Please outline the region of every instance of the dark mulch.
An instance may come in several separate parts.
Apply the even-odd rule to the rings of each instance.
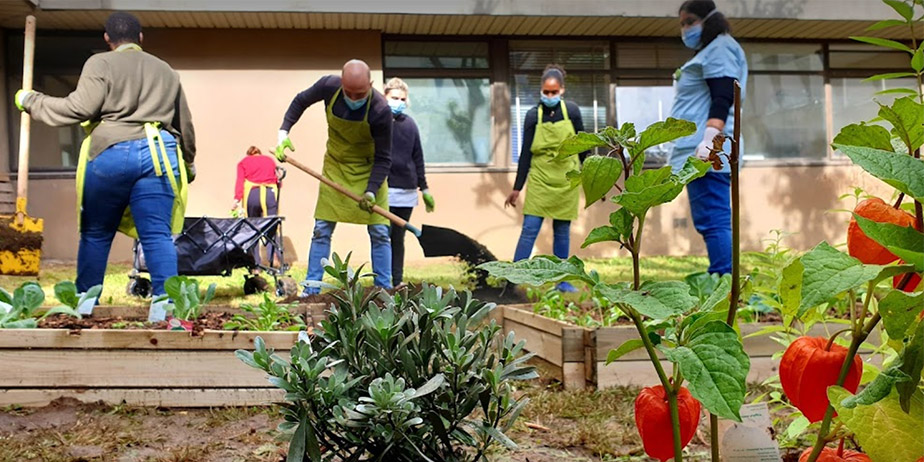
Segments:
[[[128,330],[157,329],[166,329],[167,322],[157,322],[151,323],[135,318],[112,317],[107,318],[84,317],[79,319],[62,315],[54,315],[39,321],[39,328],[79,330],[84,329],[119,329]],[[199,335],[205,330],[224,330],[224,324],[232,319],[232,315],[224,312],[207,312],[193,322],[192,336]]]

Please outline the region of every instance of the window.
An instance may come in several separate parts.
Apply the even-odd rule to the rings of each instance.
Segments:
[[[38,91],[54,96],[66,96],[75,89],[84,63],[92,54],[107,50],[106,46],[99,34],[85,35],[60,35],[39,35],[36,39],[33,86]],[[30,171],[65,171],[75,170],[84,131],[77,125],[67,127],[55,128],[33,120],[31,127]],[[10,33],[6,38],[7,53],[6,58],[8,101],[12,101],[14,93],[22,86],[22,63],[23,41],[22,34]],[[9,145],[11,156],[10,163],[11,169],[15,170],[18,164],[19,129],[20,115],[15,105],[9,104]]]
[[[913,79],[900,79],[866,82],[859,78],[831,78],[832,94],[833,124],[835,136],[845,126],[871,120],[877,117],[880,108],[873,98],[886,105],[890,105],[897,95],[875,95],[876,92],[896,88],[914,88],[918,83]]]
[[[807,159],[822,159],[827,157],[827,133],[825,125],[824,80],[822,75],[753,74],[748,78],[747,95],[742,109],[745,122],[742,126],[742,151],[745,159],[757,160],[798,158]]]
[[[629,121],[634,124],[638,133],[652,124],[666,119],[670,116],[674,97],[674,90],[670,81],[620,80],[616,87],[616,93],[615,97],[617,121],[618,126]],[[669,142],[646,149],[646,165],[655,167],[664,165],[668,162],[673,144]]]
[[[607,122],[607,103],[609,91],[609,43],[593,41],[511,41],[510,46],[511,134],[511,145],[513,162],[517,163],[522,146],[523,122],[528,111],[539,104],[542,72],[548,64],[558,64],[566,70],[566,91],[564,98],[577,104],[580,109],[585,131],[591,132],[605,127]]]
[[[407,113],[414,118],[420,131],[422,147],[426,163],[446,166],[487,165],[491,163],[491,85],[489,71],[489,45],[484,41],[455,42],[387,40],[384,45],[386,82],[391,77],[401,77],[409,86],[409,102]]]

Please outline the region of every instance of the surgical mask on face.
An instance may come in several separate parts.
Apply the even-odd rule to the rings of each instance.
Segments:
[[[544,95],[541,96],[541,102],[547,107],[551,108],[556,106],[560,103],[561,99],[561,94],[557,94],[551,97]]]
[[[703,28],[701,23],[693,25],[682,31],[681,36],[682,36],[682,40],[685,46],[692,49],[698,49],[701,41],[702,33]]]
[[[344,101],[348,108],[352,110],[356,110],[360,108],[364,105],[367,100],[367,96],[357,100],[350,99],[345,93],[344,96]]]
[[[396,99],[389,99],[388,104],[393,114],[396,115],[403,113],[407,106],[405,101],[400,100]]]

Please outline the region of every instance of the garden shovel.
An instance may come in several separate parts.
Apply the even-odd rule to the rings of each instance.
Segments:
[[[417,237],[426,257],[449,256],[458,257],[474,266],[483,262],[497,260],[484,245],[455,230],[440,227],[425,225],[420,229],[412,225],[400,217],[376,205],[372,211],[386,218],[396,225],[409,231]],[[358,203],[362,200],[361,197],[295,160],[291,156],[287,156],[286,162],[319,180],[339,192],[349,197]]]
[[[31,119],[28,113],[22,111],[20,126],[16,210],[13,216],[0,216],[0,275],[38,276],[43,236],[43,219],[29,217],[27,213],[27,202]],[[26,18],[24,48],[23,77],[22,86],[23,90],[31,90],[33,81],[33,68],[36,24],[35,17],[30,15]]]

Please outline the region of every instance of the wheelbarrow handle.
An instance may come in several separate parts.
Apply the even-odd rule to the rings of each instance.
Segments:
[[[288,155],[285,162],[310,175],[339,192],[345,195],[358,203],[363,200],[360,196],[347,189],[297,161]],[[420,237],[421,231],[400,217],[374,204],[372,211],[386,218],[396,225],[406,229],[414,234],[415,236]]]

